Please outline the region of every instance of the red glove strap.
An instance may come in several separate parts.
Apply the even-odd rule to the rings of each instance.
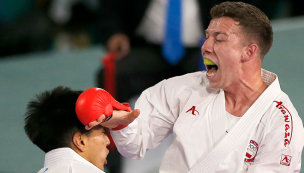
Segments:
[[[116,128],[112,128],[113,131],[114,129],[114,131],[123,129],[128,126],[128,124],[126,125],[120,125],[122,124],[118,125]]]
[[[100,123],[102,123],[107,121],[111,119],[113,115],[112,113],[110,116],[107,116],[105,113],[104,115],[106,116],[103,122]]]

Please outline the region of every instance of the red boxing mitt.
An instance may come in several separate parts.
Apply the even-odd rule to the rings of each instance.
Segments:
[[[126,111],[131,112],[131,108],[129,107],[129,103],[120,103],[115,100],[108,92],[100,88],[90,88],[81,93],[77,100],[76,104],[76,108],[75,108],[78,119],[86,126],[89,125],[90,122],[94,121],[103,114],[106,116],[105,120],[102,122],[108,121],[112,116],[113,110],[122,110]],[[119,126],[113,129],[114,130],[119,130],[127,126],[128,125],[119,125]]]

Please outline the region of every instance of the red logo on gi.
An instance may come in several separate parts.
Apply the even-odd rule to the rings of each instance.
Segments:
[[[281,165],[290,166],[291,159],[292,157],[291,156],[282,154],[280,163]]]
[[[246,152],[245,159],[246,162],[250,162],[254,161],[255,158],[258,150],[258,143],[254,142],[256,141],[251,140],[249,144]]]
[[[273,101],[277,103],[276,108],[278,108],[280,110],[284,117],[285,125],[285,130],[284,145],[285,147],[290,144],[292,137],[293,129],[293,125],[292,116],[288,109],[284,106],[282,102],[275,101]]]
[[[200,114],[199,113],[196,109],[195,111],[196,106],[191,106],[193,107],[189,109],[186,113],[189,113],[187,112],[192,111],[192,114],[195,115],[196,115],[196,113]]]

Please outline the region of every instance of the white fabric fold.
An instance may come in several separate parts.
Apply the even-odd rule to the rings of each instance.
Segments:
[[[278,95],[280,94],[281,90],[278,83],[279,83],[278,78],[273,73],[263,70],[262,73],[263,78],[268,87],[260,96],[235,125],[234,127],[219,143],[206,157],[200,159],[200,161],[190,169],[190,173],[206,173],[215,172],[219,165],[232,151],[236,149],[241,151],[241,152],[245,153],[247,145],[254,132],[254,128],[256,128],[262,117]],[[212,130],[215,137],[214,139],[220,138],[220,131],[223,127],[220,118],[221,114],[225,113],[225,106],[223,109],[222,105],[224,105],[220,99],[223,99],[224,95],[222,91],[221,91],[218,98],[216,99],[214,103],[220,105],[220,108],[212,111],[213,116],[217,117],[214,121]],[[244,158],[240,157],[240,159],[236,162],[240,162],[237,164],[243,164]]]

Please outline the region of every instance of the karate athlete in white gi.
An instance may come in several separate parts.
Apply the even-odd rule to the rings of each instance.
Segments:
[[[301,156],[304,140],[303,123],[288,96],[281,89],[277,75],[261,68],[264,57],[271,47],[273,39],[273,33],[269,20],[265,14],[254,6],[240,2],[225,2],[211,8],[211,14],[212,20],[206,32],[206,40],[201,49],[204,58],[209,60],[216,65],[206,65],[208,71],[192,73],[164,80],[156,85],[145,90],[137,101],[133,112],[129,113],[124,111],[114,111],[112,119],[101,124],[112,129],[119,124],[130,124],[123,129],[110,132],[121,154],[126,157],[136,159],[143,158],[147,150],[157,147],[164,138],[173,133],[174,139],[172,144],[165,153],[159,172],[174,173],[200,173],[204,172],[209,173],[217,172],[234,173],[248,172],[263,173],[281,172],[288,173],[299,172],[301,165]],[[102,115],[95,121],[85,128],[89,129],[103,121],[106,116]]]
[[[79,121],[75,112],[75,108],[76,100],[83,91],[73,91],[69,88],[65,87],[57,87],[51,91],[46,91],[40,94],[33,100],[28,103],[27,110],[25,117],[25,124],[24,129],[30,140],[42,150],[45,152],[45,160],[43,168],[38,171],[38,173],[104,173],[104,166],[107,162],[106,158],[109,152],[107,147],[110,143],[109,139],[105,133],[105,128],[101,126],[97,126],[89,131],[85,130],[83,124]]]

